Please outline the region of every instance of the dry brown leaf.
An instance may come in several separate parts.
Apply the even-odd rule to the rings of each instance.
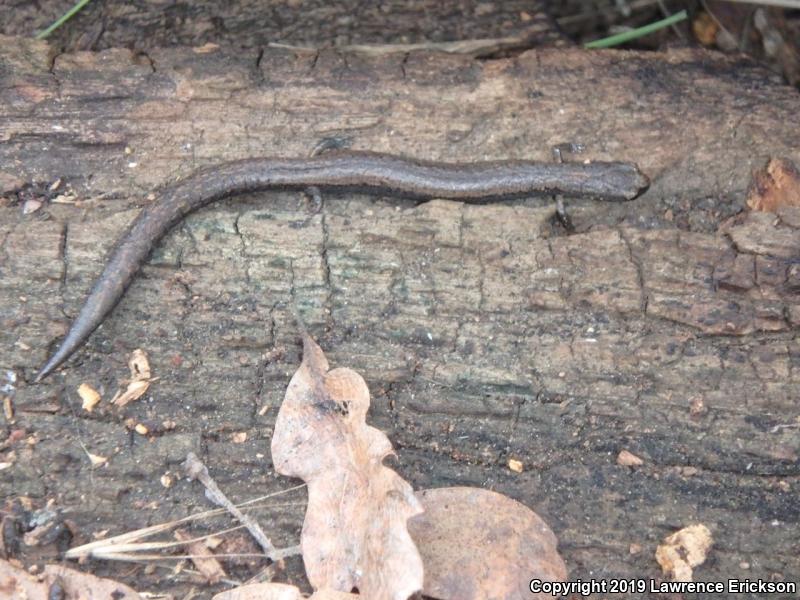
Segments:
[[[217,583],[227,575],[223,568],[212,552],[207,546],[204,541],[197,540],[186,545],[187,552],[192,556],[191,560],[197,569],[206,579],[211,584]],[[186,541],[191,540],[193,536],[184,530],[179,529],[174,532],[175,538],[180,541]]]
[[[545,522],[526,506],[501,494],[477,488],[454,487],[419,491],[417,495],[426,511],[410,521],[409,528],[422,556],[425,569],[424,595],[444,600],[500,600],[542,598],[553,599],[549,594],[531,594],[529,587],[532,578],[547,581],[565,581],[567,574],[566,567],[556,549],[557,539]]]
[[[303,600],[303,597],[298,588],[287,584],[273,583],[257,583],[240,586],[236,588],[219,593],[213,596],[212,600]]]
[[[78,394],[82,401],[82,408],[91,413],[95,407],[101,400],[101,396],[93,387],[86,383],[82,383],[78,388]]]
[[[4,560],[0,560],[0,597],[4,598],[34,600],[49,600],[51,589],[56,585],[60,586],[64,593],[60,596],[68,599],[77,598],[84,600],[106,600],[111,597],[120,600],[141,600],[141,596],[128,586],[109,579],[104,579],[57,565],[47,565],[40,577],[34,576]]]
[[[128,363],[131,375],[131,378],[124,392],[117,392],[111,402],[117,406],[121,407],[137,399],[146,393],[150,384],[158,378],[151,378],[151,372],[148,359],[146,353],[141,349],[136,349],[132,353]]]
[[[787,206],[800,206],[800,174],[791,160],[780,158],[773,158],[761,169],[753,173],[752,179],[748,191],[747,204],[752,210],[768,212],[776,212],[781,208]]]
[[[403,600],[422,589],[423,576],[422,560],[407,529],[407,520],[422,511],[410,485],[381,462],[393,450],[386,435],[364,422],[370,401],[368,387],[361,376],[346,367],[331,370],[321,348],[305,334],[303,361],[290,382],[277,418],[271,447],[274,466],[278,473],[301,478],[308,484],[309,500],[301,538],[302,553],[308,578],[314,589],[328,589],[350,592],[355,588],[369,600]]]
[[[257,583],[242,586],[215,595],[211,600],[305,600],[298,588],[290,585],[277,583]],[[357,600],[365,597],[352,594],[325,589],[314,593],[308,600]]]
[[[665,538],[664,543],[657,548],[655,556],[665,575],[669,576],[675,581],[693,582],[693,568],[701,564],[705,561],[708,551],[713,543],[711,533],[705,525],[697,524],[682,529]]]
[[[616,460],[617,464],[623,466],[640,466],[644,464],[644,460],[635,455],[627,450],[623,449],[619,453]]]

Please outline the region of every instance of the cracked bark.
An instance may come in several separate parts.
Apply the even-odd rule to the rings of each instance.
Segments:
[[[686,51],[664,54],[543,52],[495,62],[418,54],[383,58],[343,57],[322,50],[312,70],[310,56],[264,50],[253,77],[254,56],[177,49],[149,51],[157,72],[126,51],[61,55],[49,74],[46,45],[5,39],[0,44],[0,63],[8,74],[0,84],[0,180],[43,185],[60,177],[84,199],[107,195],[86,207],[47,205],[48,220],[21,216],[12,188],[0,210],[0,369],[26,377],[38,367],[80,303],[106,252],[152,189],[199,166],[254,155],[304,156],[325,135],[349,137],[354,147],[451,160],[523,157],[549,159],[549,141],[585,141],[592,158],[635,160],[654,180],[649,193],[630,204],[570,203],[577,234],[562,237],[550,225],[552,209],[547,199],[478,207],[326,193],[323,214],[311,214],[298,194],[271,192],[228,199],[193,215],[165,239],[117,309],[63,373],[37,387],[20,384],[14,394],[17,424],[40,438],[36,446],[19,445],[0,494],[55,498],[84,533],[111,526],[115,533],[207,506],[190,485],[161,489],[159,475],[174,470],[189,450],[199,453],[231,498],[243,500],[290,484],[273,476],[266,450],[278,404],[299,360],[293,305],[334,363],[364,373],[373,394],[371,422],[387,431],[399,451],[399,470],[418,487],[459,484],[493,487],[531,506],[555,528],[573,577],[657,576],[652,550],[668,530],[699,520],[711,527],[722,549],[701,571],[706,580],[741,576],[740,561],[751,562],[748,577],[796,576],[800,433],[796,426],[800,315],[795,271],[800,235],[793,215],[740,215],[751,169],[773,154],[800,161],[794,133],[784,126],[800,112],[797,95],[748,62]],[[126,373],[127,352],[144,347],[159,380],[140,402],[80,419],[77,384],[88,380],[108,398]],[[264,526],[280,546],[295,542],[303,509],[279,509]],[[126,432],[126,418],[178,425],[150,440]],[[107,468],[91,472],[77,440],[94,453],[111,457]],[[623,447],[646,460],[634,471],[614,464]],[[167,592],[170,584],[120,569],[117,574]],[[509,456],[522,461],[526,470],[516,475],[504,466]],[[691,415],[692,399],[702,398],[708,413]],[[244,445],[230,441],[236,431],[249,432]],[[132,511],[160,498],[154,511]],[[58,401],[54,415],[35,412]],[[640,555],[627,552],[632,542],[645,547]]]

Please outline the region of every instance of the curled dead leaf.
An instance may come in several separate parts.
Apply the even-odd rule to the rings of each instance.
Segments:
[[[686,527],[668,536],[656,551],[655,556],[665,575],[669,576],[672,580],[689,582],[693,581],[693,568],[701,564],[706,560],[707,554],[713,543],[713,539],[708,528],[703,523]]]
[[[304,597],[296,587],[290,585],[277,583],[258,583],[241,586],[215,595],[211,600],[304,600]],[[308,600],[357,600],[364,596],[324,589],[314,593]]]
[[[425,569],[424,595],[444,600],[502,600],[538,598],[552,600],[552,596],[531,594],[529,587],[531,579],[547,581],[565,581],[567,575],[566,566],[557,551],[557,539],[545,522],[526,506],[501,494],[477,488],[454,487],[425,490],[416,493],[426,511],[410,520],[409,528],[422,556]]]
[[[305,334],[302,364],[291,380],[277,417],[271,448],[276,472],[302,478],[308,485],[309,500],[301,538],[302,553],[307,576],[314,590],[328,589],[350,592],[356,587],[362,596],[372,600],[404,600],[422,589],[423,579],[422,559],[407,529],[407,520],[423,510],[410,485],[381,462],[393,450],[386,435],[364,422],[370,401],[368,388],[359,374],[347,368],[330,369],[321,348]]]
[[[123,584],[109,579],[105,579],[56,565],[46,565],[43,574],[37,577],[19,568],[15,567],[5,560],[0,560],[0,597],[13,599],[40,600],[50,600],[52,589],[58,586],[63,598],[79,598],[83,600],[106,600],[111,597],[120,600],[141,600],[141,596],[131,588]]]

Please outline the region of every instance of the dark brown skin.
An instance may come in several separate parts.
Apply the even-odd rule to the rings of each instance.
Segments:
[[[385,154],[361,152],[331,152],[309,158],[293,159],[269,158],[247,159],[200,170],[183,180],[163,189],[156,200],[142,210],[112,251],[103,270],[61,345],[36,376],[35,382],[41,381],[78,349],[115,306],[156,243],[187,214],[214,201],[236,194],[268,189],[307,188],[356,188],[421,199],[439,198],[473,202],[536,194],[559,194],[596,197],[612,200],[629,200],[635,198],[650,183],[634,164],[615,162],[571,163],[539,163],[527,161],[505,161],[463,164],[426,162]]]

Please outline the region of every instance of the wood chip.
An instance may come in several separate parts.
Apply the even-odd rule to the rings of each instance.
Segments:
[[[14,423],[14,407],[12,398],[9,396],[3,396],[3,411],[5,419],[9,423]]]
[[[684,528],[668,536],[656,550],[655,557],[662,569],[663,573],[675,581],[693,582],[693,568],[700,565],[706,560],[707,554],[714,542],[710,531],[704,524],[696,524]]]
[[[43,200],[37,198],[26,200],[23,205],[23,214],[26,215],[31,214],[37,211],[41,208],[43,204]]]
[[[273,583],[256,583],[238,587],[215,595],[211,600],[304,600],[304,597],[296,587],[287,584]],[[314,593],[308,600],[359,600],[365,596],[335,591],[328,589],[323,589]]]
[[[90,461],[93,466],[100,466],[106,464],[109,458],[87,452],[88,458],[89,457]]]
[[[101,395],[92,386],[87,383],[82,383],[78,388],[77,392],[82,401],[82,408],[88,412],[91,413],[96,406],[101,400]]]
[[[755,211],[776,212],[783,206],[800,206],[800,174],[796,166],[791,160],[784,158],[772,158],[766,166],[754,173],[748,191],[747,203],[748,207]]]
[[[139,398],[146,393],[151,383],[158,379],[152,377],[149,362],[146,353],[141,349],[136,349],[132,353],[128,363],[131,377],[126,390],[118,392],[111,401],[118,407],[122,407],[131,402]]]
[[[627,450],[623,449],[619,453],[616,460],[617,464],[623,466],[640,466],[644,464],[644,460],[637,456]]]

